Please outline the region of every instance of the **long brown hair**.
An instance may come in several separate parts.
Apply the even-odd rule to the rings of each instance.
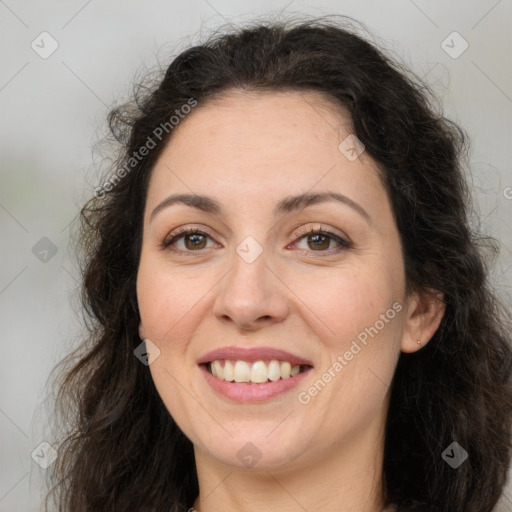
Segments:
[[[179,53],[153,87],[136,88],[134,100],[109,112],[109,127],[119,146],[120,154],[99,188],[81,210],[82,298],[88,334],[82,345],[62,361],[56,410],[69,426],[61,440],[51,476],[54,486],[46,498],[53,496],[61,512],[187,511],[199,492],[192,444],[176,425],[158,395],[148,369],[134,357],[134,350],[141,342],[138,335],[139,315],[135,287],[140,251],[145,198],[152,167],[173,132],[169,128],[159,140],[153,132],[192,99],[200,104],[229,88],[260,90],[310,90],[323,92],[350,110],[356,135],[380,167],[403,244],[407,289],[443,291],[447,308],[440,327],[427,345],[416,353],[401,353],[393,380],[385,440],[384,473],[387,502],[396,504],[399,512],[439,511],[491,512],[503,490],[511,458],[512,402],[511,316],[488,281],[490,258],[497,253],[497,243],[471,226],[471,197],[463,172],[468,145],[464,131],[437,111],[435,97],[425,83],[346,24],[333,17],[295,22],[265,22],[210,36],[205,42]],[[442,459],[443,450],[456,441],[470,456],[455,470]],[[150,138],[156,145],[135,163],[129,160]]]

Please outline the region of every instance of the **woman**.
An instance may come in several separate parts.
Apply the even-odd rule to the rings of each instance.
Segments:
[[[509,317],[488,283],[486,262],[467,219],[470,199],[461,167],[466,143],[463,131],[434,110],[428,88],[359,35],[336,21],[313,20],[300,23],[264,23],[212,38],[176,57],[158,84],[137,94],[135,103],[115,109],[109,116],[112,132],[123,146],[118,161],[82,211],[82,247],[85,251],[83,301],[90,318],[90,335],[59,388],[59,404],[70,427],[63,441],[53,477],[60,510],[87,511],[362,511],[438,511],[491,512],[504,488],[511,452],[512,398]]]

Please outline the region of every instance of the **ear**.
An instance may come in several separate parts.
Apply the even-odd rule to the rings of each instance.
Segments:
[[[140,321],[138,330],[139,334],[139,338],[142,340],[144,340],[146,339],[144,325],[143,327],[142,321]]]
[[[415,352],[427,344],[430,340],[438,328],[445,312],[444,294],[431,289],[429,293],[425,291],[421,292],[414,292],[409,299],[402,338],[401,351],[407,353]],[[422,344],[417,344],[419,339]]]

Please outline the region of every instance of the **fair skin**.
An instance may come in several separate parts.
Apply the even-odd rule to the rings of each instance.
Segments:
[[[201,512],[321,511],[326,512],[380,512],[384,507],[382,467],[385,425],[391,381],[400,352],[413,352],[426,345],[438,327],[444,312],[443,303],[415,293],[407,297],[400,240],[387,194],[379,180],[374,162],[366,152],[351,162],[337,147],[352,132],[349,115],[314,92],[278,92],[266,93],[232,91],[193,110],[180,124],[154,167],[148,189],[144,220],[142,249],[137,281],[141,339],[150,339],[162,353],[149,367],[156,387],[169,413],[194,445],[200,492],[193,508]],[[210,350],[232,345],[248,347],[271,346],[309,359],[314,365],[298,386],[262,403],[238,403],[215,392],[205,379],[196,361]],[[350,348],[354,339],[398,302],[402,307],[334,378],[306,404],[298,400],[299,393],[306,391]],[[347,204],[330,201],[274,216],[274,205],[287,196],[336,191],[362,206],[369,218]],[[208,195],[222,204],[222,217],[178,203],[162,208],[151,218],[152,211],[169,195],[179,193]],[[181,227],[193,227],[209,235],[198,240],[186,235],[164,250],[159,246]],[[263,251],[249,264],[235,250],[250,235]],[[306,232],[321,227],[352,243],[351,247],[335,252],[341,245],[334,239],[319,240]],[[249,468],[237,454],[250,441],[262,457]]]

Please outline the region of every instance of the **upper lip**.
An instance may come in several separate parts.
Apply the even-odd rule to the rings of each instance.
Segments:
[[[304,358],[283,350],[277,349],[270,347],[260,347],[248,348],[231,346],[214,350],[207,353],[198,360],[198,364],[203,364],[218,360],[241,360],[251,362],[262,360],[276,360],[287,361],[294,365],[304,365],[313,366],[312,362]]]

